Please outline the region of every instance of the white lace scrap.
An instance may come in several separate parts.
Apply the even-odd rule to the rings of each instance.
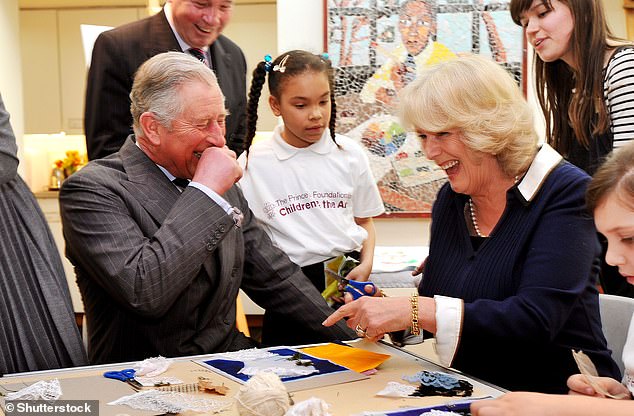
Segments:
[[[260,372],[271,372],[277,375],[281,378],[288,378],[288,377],[303,376],[319,372],[314,366],[298,366],[294,360],[288,360],[289,357],[280,356],[274,354],[273,357],[244,362],[244,367],[238,372],[250,376],[252,376]]]
[[[324,400],[314,397],[308,399],[295,404],[286,412],[284,416],[331,416],[328,404]]]
[[[238,361],[248,361],[264,359],[273,357],[277,357],[279,356],[268,351],[261,349],[253,348],[251,349],[247,349],[236,351],[223,353],[214,355],[214,359],[220,359]]]
[[[58,379],[54,379],[52,380],[42,380],[35,383],[16,392],[8,393],[5,398],[5,400],[48,400],[46,401],[58,400],[62,393],[61,386]]]
[[[155,390],[150,390],[123,397],[107,404],[112,405],[126,405],[134,409],[151,411],[163,413],[181,413],[187,411],[191,411],[213,413],[221,412],[231,406],[232,402],[197,397],[189,394],[175,392]]]
[[[430,411],[422,413],[421,414],[420,416],[461,416],[461,414],[449,411],[443,411],[431,409]]]
[[[158,357],[149,358],[134,364],[133,368],[135,371],[135,376],[143,376],[152,377],[157,376],[161,374],[167,370],[174,360],[159,356]]]
[[[408,397],[416,391],[416,386],[408,385],[396,382],[388,382],[387,386],[382,390],[375,394],[378,396],[389,397]]]
[[[165,385],[176,385],[185,383],[182,380],[175,377],[163,376],[155,376],[151,377],[143,376],[136,376],[135,380],[145,387],[153,387]]]

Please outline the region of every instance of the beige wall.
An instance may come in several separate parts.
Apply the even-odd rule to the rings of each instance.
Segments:
[[[231,21],[224,31],[226,35],[240,46],[245,54],[247,62],[247,89],[251,82],[251,72],[258,62],[262,61],[266,54],[275,55],[277,50],[277,32],[276,7],[275,3],[265,4],[242,4],[238,3],[235,7],[234,14]],[[268,93],[265,85],[259,102],[257,130],[264,131],[271,131],[277,123],[277,119],[273,116],[268,105]]]
[[[83,121],[85,89],[87,70],[80,28],[81,24],[98,25],[112,27],[136,20],[144,16],[145,8],[122,7],[118,8],[85,8],[43,9],[21,10],[20,14],[22,59],[24,74],[25,127],[25,132],[31,134],[55,134],[62,131],[71,134],[83,134]]]
[[[0,63],[0,92],[7,110],[11,116],[11,123],[17,139],[19,150],[18,155],[22,161],[22,157],[23,113],[22,76],[20,54],[19,29],[19,9],[17,0],[2,0],[0,3]],[[21,174],[23,171],[22,163],[19,168]]]
[[[604,9],[610,28],[615,35],[622,38],[627,38],[627,32],[625,16],[623,6],[623,0],[603,0]]]
[[[374,220],[377,239],[376,244],[379,246],[425,246],[429,244],[429,234],[430,222],[429,218],[391,218],[378,218]]]

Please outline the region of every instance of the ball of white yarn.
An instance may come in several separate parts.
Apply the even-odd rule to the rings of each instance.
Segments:
[[[283,416],[290,407],[290,400],[285,387],[281,381],[278,375],[271,372],[259,372],[249,379],[241,388],[236,397],[237,405],[240,416]]]

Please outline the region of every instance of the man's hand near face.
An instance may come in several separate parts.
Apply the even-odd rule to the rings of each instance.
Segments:
[[[220,195],[224,194],[228,190],[242,177],[242,170],[237,161],[235,152],[225,146],[223,147],[210,147],[204,150],[202,153],[193,178],[193,181],[200,183],[208,187]]]

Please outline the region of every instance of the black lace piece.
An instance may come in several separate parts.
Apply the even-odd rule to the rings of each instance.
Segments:
[[[411,381],[419,381],[421,383],[417,389],[411,396],[419,397],[432,396],[463,397],[468,397],[472,395],[473,391],[473,385],[469,382],[465,380],[459,379],[448,374],[440,372],[435,372],[423,371],[418,373],[413,378],[405,378]]]

